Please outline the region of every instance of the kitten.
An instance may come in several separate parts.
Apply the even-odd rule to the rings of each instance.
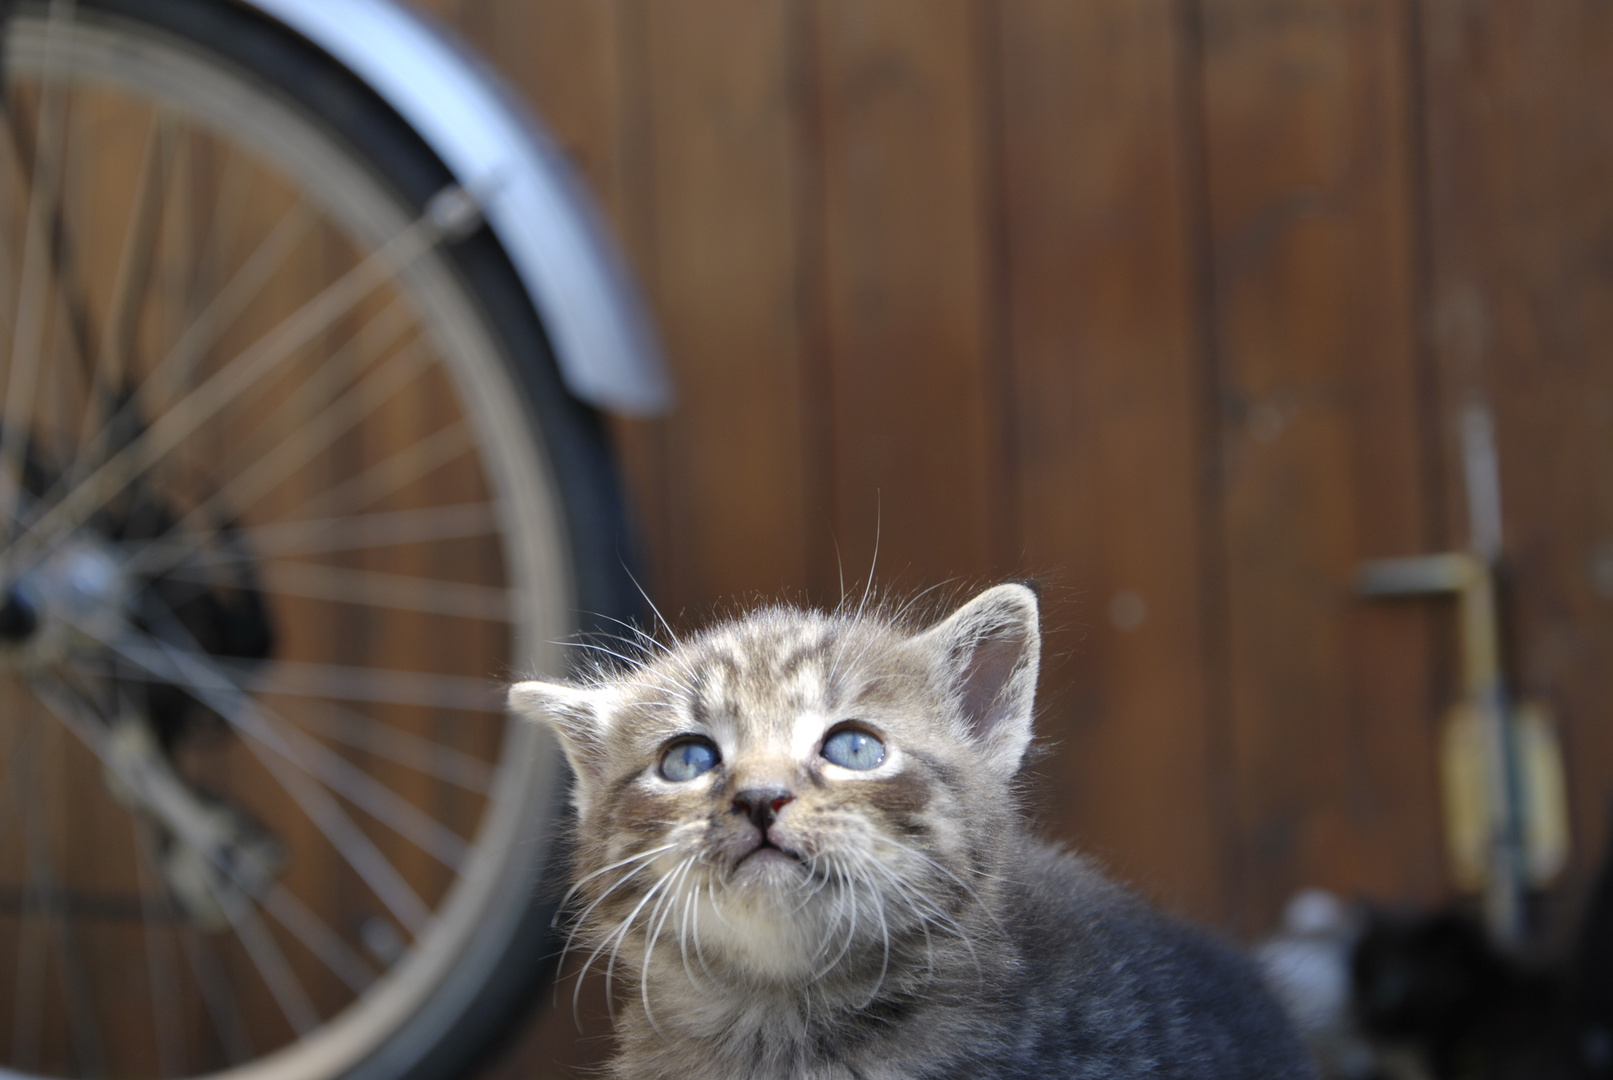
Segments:
[[[628,987],[610,1074],[623,1080],[723,1080],[1091,1077],[1309,1077],[1311,1067],[1248,964],[1228,949],[1148,909],[1081,860],[1031,837],[1016,805],[1014,778],[1029,745],[1040,644],[1036,594],[1013,583],[986,590],[937,625],[919,631],[882,616],[768,608],[669,647],[651,659],[583,686],[525,681],[510,690],[515,711],[554,726],[575,772],[577,924],[587,957]]]

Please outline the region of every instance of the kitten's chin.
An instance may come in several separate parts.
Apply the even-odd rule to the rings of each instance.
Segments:
[[[736,863],[735,872],[736,877],[743,874],[772,873],[775,867],[787,868],[790,882],[798,881],[801,875],[799,867],[800,861],[799,857],[770,844],[761,844],[740,858]]]
[[[734,865],[727,882],[727,900],[736,906],[765,913],[796,911],[800,906],[802,889],[807,885],[807,874],[799,858],[776,848],[763,846],[747,854]]]
[[[822,917],[805,864],[796,856],[771,845],[761,845],[738,859],[724,881],[709,894],[717,909],[697,922],[704,948],[762,979],[793,983],[809,976],[821,962]]]

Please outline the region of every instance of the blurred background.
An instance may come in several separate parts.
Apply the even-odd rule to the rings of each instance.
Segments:
[[[1565,869],[1533,899],[1534,938],[1546,949],[1571,935],[1606,835],[1613,764],[1613,169],[1613,7],[1597,2],[1169,0],[419,0],[481,50],[549,125],[614,223],[651,300],[681,395],[667,418],[617,425],[658,603],[676,626],[698,625],[737,601],[782,596],[832,604],[868,576],[895,593],[1029,576],[1044,582],[1046,641],[1034,807],[1047,833],[1093,855],[1155,902],[1248,939],[1272,929],[1288,896],[1309,885],[1412,910],[1456,899],[1442,835],[1438,752],[1442,714],[1462,693],[1455,605],[1442,598],[1364,601],[1354,583],[1364,560],[1463,549],[1470,541],[1461,419],[1477,406],[1492,416],[1503,520],[1505,661],[1516,692],[1550,709],[1565,759],[1572,850]],[[488,1075],[513,1078],[600,1059],[605,1047],[557,1015],[539,1020]]]

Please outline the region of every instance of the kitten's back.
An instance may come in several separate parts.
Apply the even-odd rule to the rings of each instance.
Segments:
[[[1250,963],[1239,953],[1201,931],[1159,913],[1107,879],[1088,862],[1040,841],[1025,839],[1005,905],[1008,933],[1022,951],[1023,975],[1005,995],[1001,1036],[956,1075],[1003,1080],[1037,1077],[1097,1078],[1145,1076],[1197,1078],[1313,1075],[1308,1059]]]

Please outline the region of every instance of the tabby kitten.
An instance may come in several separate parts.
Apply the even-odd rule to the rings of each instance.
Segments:
[[[1077,858],[1031,837],[1017,807],[1014,778],[1029,745],[1040,644],[1036,594],[1012,583],[986,590],[936,626],[917,631],[885,616],[769,608],[715,628],[628,669],[580,686],[531,681],[511,688],[512,708],[557,730],[576,775],[575,892],[582,949],[627,988],[610,1075],[627,1080],[724,1080],[1092,1077],[1308,1077],[1310,1066],[1250,967],[1230,950],[1152,911]]]

